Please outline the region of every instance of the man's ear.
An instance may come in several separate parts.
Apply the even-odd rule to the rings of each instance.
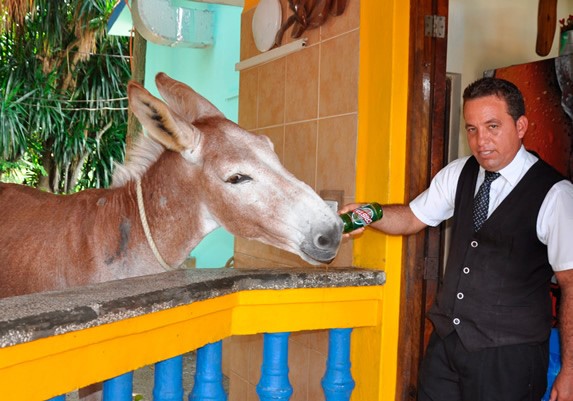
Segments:
[[[522,139],[527,131],[528,127],[528,120],[526,116],[522,114],[522,116],[518,118],[516,122],[516,126],[519,138]]]

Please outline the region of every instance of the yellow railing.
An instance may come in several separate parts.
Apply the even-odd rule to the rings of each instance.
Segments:
[[[196,269],[179,271],[106,283],[65,291],[0,299],[0,385],[3,399],[14,401],[44,400],[190,351],[233,335],[238,335],[336,328],[355,328],[352,341],[352,370],[365,372],[371,364],[379,367],[380,361],[355,357],[367,349],[381,349],[371,331],[380,332],[384,275],[382,271],[348,268],[335,269],[276,269],[266,270],[220,269]],[[355,377],[356,387],[352,400],[381,401],[380,378],[375,376]],[[357,343],[366,331],[369,344]]]

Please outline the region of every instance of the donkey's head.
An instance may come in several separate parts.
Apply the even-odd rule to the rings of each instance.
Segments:
[[[129,83],[128,93],[131,108],[151,137],[169,150],[180,154],[186,174],[193,177],[192,186],[198,194],[199,203],[196,207],[209,222],[209,231],[220,225],[235,235],[258,240],[297,254],[309,263],[328,263],[335,257],[341,239],[342,225],[341,220],[309,186],[297,179],[281,165],[270,140],[266,136],[249,133],[225,118],[218,109],[188,86],[161,73],[156,76],[156,85],[166,103],[153,96],[139,84]],[[181,185],[191,185],[188,181]]]

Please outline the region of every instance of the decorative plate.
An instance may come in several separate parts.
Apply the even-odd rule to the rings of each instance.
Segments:
[[[252,28],[255,44],[259,51],[264,52],[272,48],[274,44],[276,34],[280,28],[282,20],[282,12],[281,5],[279,0],[260,0],[255,10],[252,22]]]

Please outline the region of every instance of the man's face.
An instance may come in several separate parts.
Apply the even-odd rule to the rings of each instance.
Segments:
[[[528,121],[526,117],[522,116],[515,122],[508,112],[506,101],[494,95],[467,100],[463,108],[468,144],[473,154],[484,169],[491,171],[499,171],[511,162],[520,148],[522,139],[527,131]]]

